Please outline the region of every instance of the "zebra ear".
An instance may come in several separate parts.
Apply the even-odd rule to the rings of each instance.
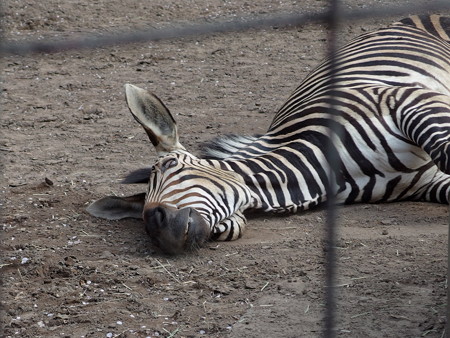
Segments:
[[[156,149],[158,156],[161,156],[169,152],[180,149],[186,149],[180,144],[178,135],[176,123],[170,112],[159,98],[145,90],[130,84],[126,84],[125,88],[127,104],[133,116],[142,126],[145,130],[150,140]]]
[[[86,210],[88,213],[96,217],[112,220],[127,218],[142,218],[142,216],[145,200],[146,193],[140,193],[132,196],[124,197],[108,196],[100,199],[90,204]]]

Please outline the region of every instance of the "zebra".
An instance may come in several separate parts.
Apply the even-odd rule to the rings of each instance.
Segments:
[[[145,130],[158,155],[156,163],[150,168],[139,169],[129,174],[122,183],[148,183],[147,192],[125,197],[108,196],[94,202],[86,209],[91,215],[107,219],[142,218],[152,243],[165,253],[176,254],[200,247],[210,240],[235,240],[243,235],[247,224],[244,212],[251,210],[279,213],[304,211],[324,204],[327,200],[327,184],[335,181],[335,201],[340,204],[389,202],[404,200],[418,200],[449,204],[450,185],[450,17],[432,15],[409,17],[377,31],[365,33],[336,51],[333,63],[329,57],[305,78],[278,111],[265,134],[258,136],[225,135],[214,140],[206,146],[198,157],[189,152],[180,142],[176,121],[162,101],[152,93],[131,84],[125,84],[126,101],[132,115]],[[325,150],[329,146],[336,155],[339,166],[331,168]],[[341,126],[342,133],[334,134],[332,126]]]

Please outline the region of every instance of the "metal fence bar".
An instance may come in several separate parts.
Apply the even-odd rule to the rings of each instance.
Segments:
[[[275,26],[281,27],[294,26],[299,26],[311,23],[326,22],[328,18],[328,11],[324,11],[316,13],[280,13],[268,15],[259,15],[228,20],[219,20],[211,22],[190,23],[159,29],[136,30],[129,32],[118,32],[110,34],[98,35],[89,34],[76,38],[69,38],[50,41],[46,39],[37,41],[36,39],[20,42],[8,41],[2,41],[0,45],[0,55],[21,55],[37,53],[52,53],[70,50],[89,49],[118,45],[198,36],[265,28]],[[450,0],[435,0],[429,2],[417,4],[412,8],[411,4],[398,6],[378,7],[367,9],[344,11],[340,14],[341,20],[348,21],[379,17],[387,17],[407,15],[412,9],[416,12],[450,10]]]
[[[327,212],[325,226],[325,268],[324,301],[325,305],[323,334],[325,338],[332,338],[336,337],[336,310],[337,306],[336,287],[337,260],[336,249],[337,242],[336,238],[337,222],[336,190],[336,180],[335,175],[341,171],[339,169],[340,163],[336,145],[342,133],[342,127],[339,122],[340,113],[336,110],[334,106],[330,106],[330,116],[331,120],[328,126],[329,140],[329,144],[325,150],[325,154],[329,164],[329,179],[326,187],[327,193]],[[338,48],[337,36],[341,17],[341,6],[339,0],[329,0],[328,33],[328,55],[330,62],[330,83],[334,84],[334,78],[337,74],[336,59],[336,52]],[[331,89],[331,102],[334,102],[334,89]]]

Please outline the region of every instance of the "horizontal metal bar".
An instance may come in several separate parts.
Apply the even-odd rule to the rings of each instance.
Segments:
[[[279,27],[300,26],[312,23],[326,22],[328,18],[328,10],[316,13],[279,13],[268,15],[262,15],[207,22],[200,22],[184,24],[158,29],[153,28],[128,32],[123,31],[109,34],[89,34],[76,38],[68,38],[56,40],[51,40],[46,38],[38,40],[34,39],[18,42],[7,40],[0,42],[0,55],[22,55],[38,53],[53,53],[78,49],[90,49],[118,45],[184,38],[224,33],[266,28],[275,26]],[[450,10],[450,0],[436,0],[426,3],[401,5],[360,9],[348,11],[342,11],[341,20],[344,22],[379,17],[389,17],[407,15],[412,11],[420,13]]]

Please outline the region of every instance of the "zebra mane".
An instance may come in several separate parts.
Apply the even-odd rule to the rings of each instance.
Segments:
[[[259,136],[247,136],[230,134],[217,137],[212,140],[202,144],[200,152],[200,157],[207,159],[214,159],[219,160],[226,159],[255,141]]]

